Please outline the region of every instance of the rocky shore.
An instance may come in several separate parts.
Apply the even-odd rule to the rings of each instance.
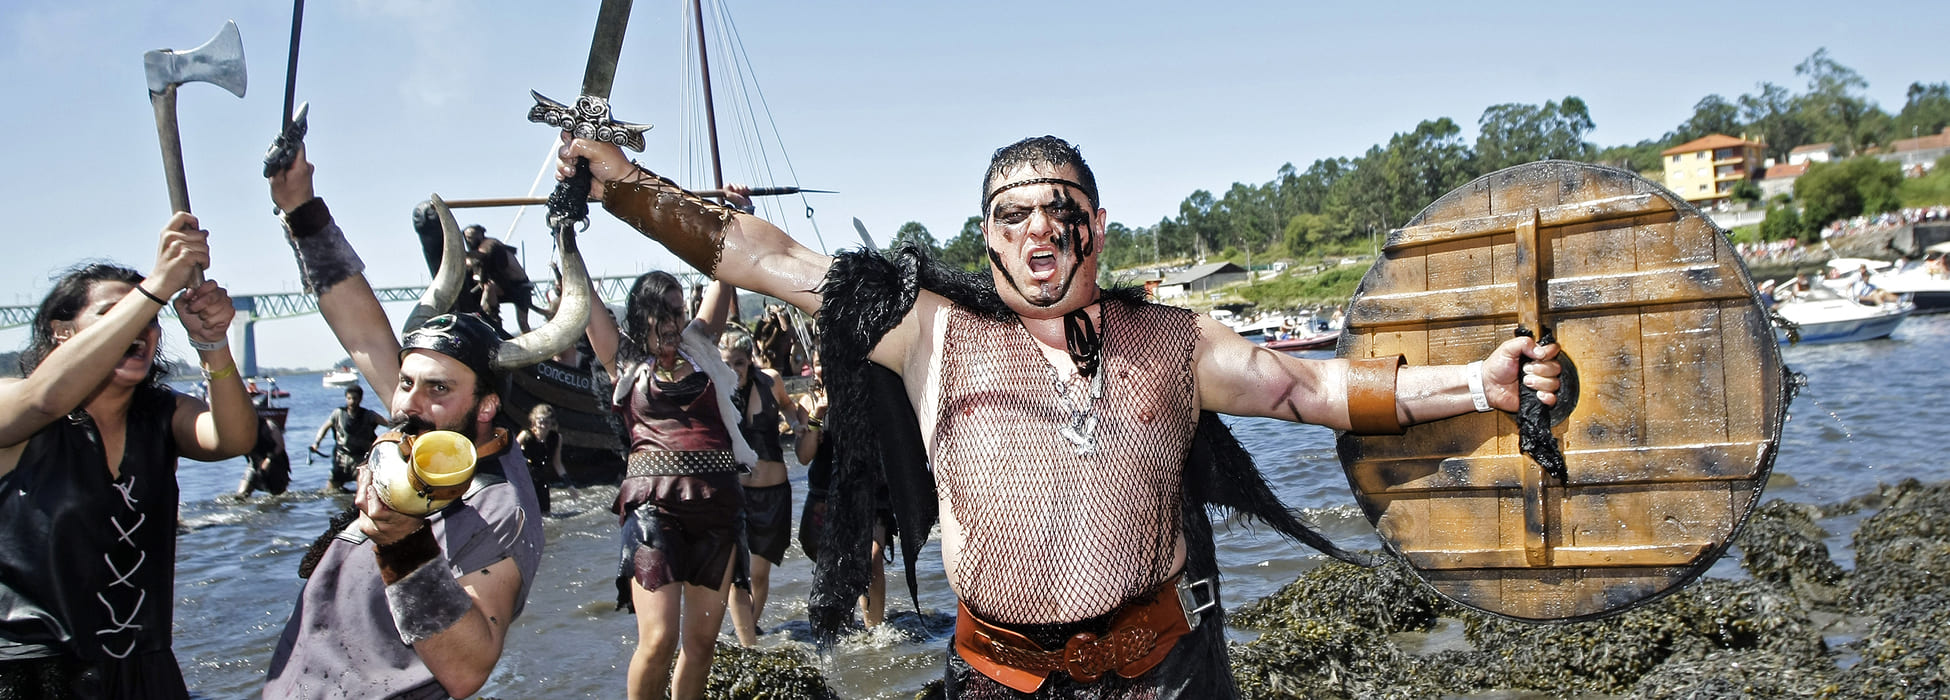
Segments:
[[[1758,509],[1736,541],[1747,580],[1705,579],[1639,609],[1598,621],[1563,625],[1525,624],[1461,610],[1435,596],[1396,561],[1371,571],[1336,562],[1312,571],[1274,595],[1236,609],[1231,624],[1263,631],[1259,640],[1233,648],[1234,667],[1245,698],[1411,698],[1525,692],[1551,697],[1718,698],[1777,697],[1864,698],[1935,698],[1950,694],[1950,532],[1950,483],[1924,484],[1908,480],[1841,504],[1810,505],[1771,500]],[[1853,535],[1856,569],[1847,572],[1832,561],[1815,518],[1874,510]]]
[[[1769,500],[1754,513],[1735,542],[1745,580],[1703,579],[1646,606],[1602,620],[1573,624],[1526,624],[1464,610],[1439,598],[1396,559],[1370,570],[1334,561],[1305,574],[1272,596],[1240,606],[1230,614],[1231,626],[1260,631],[1258,639],[1232,647],[1233,666],[1244,698],[1617,697],[1650,698],[1936,698],[1950,692],[1950,482],[1922,484],[1911,479],[1841,503],[1816,505]],[[792,650],[747,650],[721,645],[709,684],[709,698],[837,698],[803,654]],[[1853,535],[1856,569],[1847,571],[1833,562],[1816,519],[1872,511]]]

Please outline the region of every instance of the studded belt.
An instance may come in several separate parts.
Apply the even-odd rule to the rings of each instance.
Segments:
[[[659,476],[686,476],[745,471],[735,460],[732,453],[727,450],[683,451],[648,450],[632,453],[628,456],[626,477]]]
[[[1127,679],[1139,676],[1160,664],[1182,636],[1194,629],[1204,612],[1217,606],[1215,585],[1211,578],[1189,583],[1176,576],[1151,595],[1128,606],[1114,617],[1110,629],[1102,636],[1083,631],[1070,637],[1060,649],[1046,650],[1026,636],[974,616],[963,603],[959,608],[953,647],[973,669],[1019,692],[1032,693],[1039,689],[1050,674],[1063,671],[1079,682],[1092,683],[1111,671]]]

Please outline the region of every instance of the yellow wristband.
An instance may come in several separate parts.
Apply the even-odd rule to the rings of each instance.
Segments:
[[[213,373],[206,372],[206,378],[211,381],[217,381],[237,376],[237,367],[234,363],[227,366],[223,369]]]

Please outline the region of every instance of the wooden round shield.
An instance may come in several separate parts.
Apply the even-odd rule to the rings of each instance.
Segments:
[[[1545,161],[1496,171],[1443,196],[1401,229],[1394,231],[1351,301],[1337,353],[1346,359],[1403,355],[1410,365],[1460,364],[1482,359],[1520,327],[1554,329],[1568,376],[1550,430],[1565,459],[1564,479],[1548,474],[1520,450],[1515,415],[1494,410],[1413,426],[1400,436],[1340,435],[1338,451],[1351,485],[1385,543],[1443,596],[1468,608],[1524,620],[1579,620],[1620,612],[1670,592],[1704,572],[1722,554],[1758,499],[1775,455],[1789,394],[1772,329],[1745,268],[1721,231],[1681,198],[1630,172],[1572,162]]]

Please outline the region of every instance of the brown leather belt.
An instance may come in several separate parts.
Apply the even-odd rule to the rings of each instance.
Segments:
[[[1160,664],[1182,636],[1192,631],[1203,612],[1217,605],[1211,578],[1184,585],[1176,575],[1151,595],[1127,606],[1115,616],[1108,632],[1101,636],[1084,631],[1071,636],[1060,650],[1046,650],[1028,637],[976,617],[963,603],[959,606],[953,647],[973,669],[1019,692],[1032,693],[1040,688],[1048,676],[1061,670],[1082,683],[1092,683],[1110,671],[1126,678],[1136,678]]]

